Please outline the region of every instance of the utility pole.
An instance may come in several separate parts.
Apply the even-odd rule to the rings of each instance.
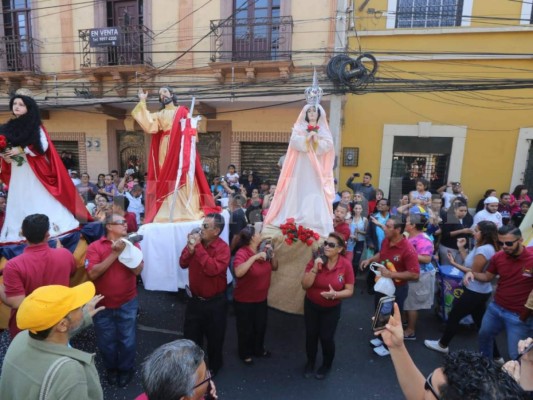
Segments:
[[[343,122],[343,111],[344,95],[335,94],[331,96],[329,115],[330,117],[330,127],[333,139],[334,147],[337,161],[334,175],[338,182],[341,157],[341,134]],[[348,24],[347,17],[349,14],[348,5],[350,0],[337,0],[336,21],[335,28],[336,32],[335,36],[334,49],[335,53],[340,52],[346,52],[347,48],[347,30]]]

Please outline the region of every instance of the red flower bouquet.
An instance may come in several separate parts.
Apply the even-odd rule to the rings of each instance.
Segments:
[[[319,128],[319,126],[318,125],[314,126],[312,125],[308,125],[307,128],[307,132],[318,132]]]
[[[11,149],[11,147],[7,139],[4,135],[0,135],[0,153],[4,153],[6,151]],[[17,166],[21,166],[24,162],[24,158],[20,155],[16,155],[11,157],[17,164]]]
[[[315,241],[319,239],[319,234],[315,232],[311,229],[305,228],[302,226],[297,226],[294,218],[288,218],[284,224],[280,225],[280,229],[285,237],[285,242],[289,245],[291,245],[295,242],[300,241],[304,243],[308,246],[311,246]]]

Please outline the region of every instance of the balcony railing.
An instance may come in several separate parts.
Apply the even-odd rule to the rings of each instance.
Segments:
[[[34,47],[38,47],[38,40],[25,36],[2,36],[0,39],[0,72],[23,72],[21,71],[39,72],[39,69],[35,62]]]
[[[113,46],[93,47],[90,46],[90,29],[79,30],[79,34],[81,51],[81,67],[94,67],[111,66],[152,64],[151,53],[147,50],[151,48],[151,43],[153,35],[152,31],[143,25],[134,25],[121,28],[117,45]]]
[[[290,60],[292,56],[292,34],[293,22],[290,16],[283,17],[244,19],[211,20],[211,62],[270,60]]]

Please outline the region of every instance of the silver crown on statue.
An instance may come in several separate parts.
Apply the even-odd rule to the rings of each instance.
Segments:
[[[318,81],[316,69],[314,71],[313,77],[313,81],[312,86],[306,88],[305,93],[307,103],[311,105],[317,105],[320,103],[323,93],[323,91],[318,84]]]

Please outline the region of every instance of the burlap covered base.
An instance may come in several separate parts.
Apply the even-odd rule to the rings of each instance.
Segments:
[[[311,260],[313,251],[317,249],[321,240],[317,241],[310,247],[299,241],[289,245],[285,241],[280,228],[269,225],[263,228],[262,235],[263,238],[271,238],[275,250],[275,254],[278,261],[278,270],[272,272],[271,281],[268,297],[268,305],[281,311],[296,314],[303,314],[303,304],[305,293],[301,286],[301,282],[307,263]]]

